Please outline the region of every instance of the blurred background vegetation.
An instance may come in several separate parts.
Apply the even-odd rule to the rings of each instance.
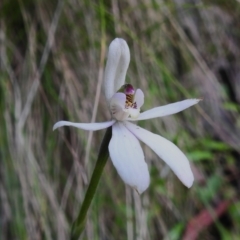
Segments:
[[[151,183],[149,189],[141,196],[124,185],[109,159],[88,215],[86,229],[80,239],[120,239],[137,240],[154,239],[175,240],[179,239],[190,240],[240,239],[240,53],[240,0],[140,0],[116,1],[52,0],[1,0],[0,5],[0,209],[0,239],[57,239],[61,240],[68,239],[71,225],[83,200],[95,162],[104,131],[98,131],[93,133],[66,127],[52,133],[52,125],[59,120],[68,120],[78,122],[105,121],[110,119],[102,89],[102,80],[108,46],[115,37],[122,37],[128,42],[131,54],[131,61],[126,80],[145,92],[145,102],[143,110],[188,98],[201,97],[205,100],[196,106],[176,115],[138,123],[144,127],[173,141],[188,156],[195,178],[194,186],[188,190],[159,158],[148,148],[143,145],[146,158],[151,174]]]

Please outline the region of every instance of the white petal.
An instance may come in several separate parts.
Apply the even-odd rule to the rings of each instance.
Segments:
[[[109,150],[111,159],[114,165],[124,182],[132,187],[137,190],[140,195],[143,192],[148,188],[150,180],[149,175],[148,168],[146,163],[144,159],[144,155],[141,147],[139,142],[133,134],[120,122],[116,122],[113,126],[112,131],[112,138],[109,145]]]
[[[108,57],[104,75],[104,85],[105,95],[108,101],[109,101],[115,92],[117,92],[120,87],[124,84],[127,70],[129,65],[130,59],[130,52],[127,44],[125,40],[119,38],[115,38],[111,43],[109,47]]]
[[[178,102],[159,107],[153,108],[144,112],[140,114],[137,120],[143,120],[155,118],[157,117],[161,117],[174,114],[184,110],[198,103],[202,99],[189,99],[185,100]],[[135,120],[133,119],[127,119],[130,120]]]
[[[54,124],[53,129],[54,130],[60,127],[65,126],[71,126],[79,128],[85,130],[95,131],[97,130],[104,129],[113,125],[116,121],[114,120],[111,121],[98,123],[75,123],[67,121],[60,121]]]
[[[140,109],[129,108],[128,111],[129,114],[128,114],[130,118],[132,118],[137,119],[140,113]],[[128,118],[123,119],[125,120]]]
[[[126,96],[124,93],[115,93],[111,99],[110,100],[110,110],[112,114],[113,118],[117,119],[118,121],[122,121],[126,119],[129,115],[128,111],[126,108],[125,110]]]
[[[110,108],[115,107],[123,109],[125,108],[126,100],[126,95],[124,93],[118,92],[114,94],[110,100],[110,104],[109,102]]]
[[[194,179],[190,166],[188,159],[186,157],[176,145],[164,138],[158,135],[152,133],[144,129],[129,122],[124,122],[125,126],[140,140],[150,147],[162,160],[166,162],[169,166],[182,182],[183,184],[189,188],[192,186]]]
[[[144,103],[144,94],[141,89],[137,89],[134,96],[134,102],[136,102],[138,110],[139,109],[140,109]]]

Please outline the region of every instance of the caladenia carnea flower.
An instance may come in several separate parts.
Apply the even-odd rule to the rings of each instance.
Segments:
[[[132,122],[165,116],[177,113],[185,109],[198,103],[201,99],[189,99],[163,106],[153,108],[147,111],[140,113],[140,109],[144,103],[144,94],[142,90],[136,89],[130,84],[125,84],[125,78],[130,59],[130,54],[128,46],[125,40],[117,38],[110,43],[108,57],[104,77],[104,86],[105,94],[112,116],[112,120],[106,122],[96,123],[76,123],[65,121],[60,121],[55,124],[53,128],[54,129],[64,126],[71,126],[86,130],[94,131],[106,128],[112,126],[112,137],[108,147],[111,159],[119,174],[125,183],[129,185],[140,193],[144,192],[148,188],[150,180],[148,167],[145,161],[144,154],[140,144],[139,140],[149,146],[172,170],[187,188],[192,186],[194,179],[190,166],[189,161],[179,148],[171,142],[159,135],[150,132],[138,126]]]

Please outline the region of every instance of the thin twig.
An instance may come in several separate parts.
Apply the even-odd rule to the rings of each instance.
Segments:
[[[106,49],[105,38],[104,35],[101,41],[101,46],[100,63],[98,77],[98,81],[97,86],[96,95],[94,103],[93,113],[92,117],[91,122],[95,122],[96,117],[99,103],[100,96],[103,79],[104,60]],[[86,149],[86,155],[84,163],[85,166],[88,162],[90,153],[90,149],[92,140],[93,133],[94,132],[90,131],[88,137]]]

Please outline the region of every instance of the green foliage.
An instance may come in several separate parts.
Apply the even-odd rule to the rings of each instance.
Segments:
[[[205,151],[200,151],[196,150],[196,151],[191,152],[187,154],[188,158],[195,162],[206,160],[213,160],[213,154],[211,152]]]
[[[217,175],[212,175],[214,176],[210,176],[207,180],[206,186],[202,187],[198,187],[197,189],[197,193],[199,197],[200,200],[205,204],[210,204],[211,201],[214,200],[222,185],[222,181],[221,176]]]
[[[184,225],[183,223],[179,223],[175,225],[170,231],[168,235],[168,238],[172,240],[176,240],[180,239],[184,229]]]

